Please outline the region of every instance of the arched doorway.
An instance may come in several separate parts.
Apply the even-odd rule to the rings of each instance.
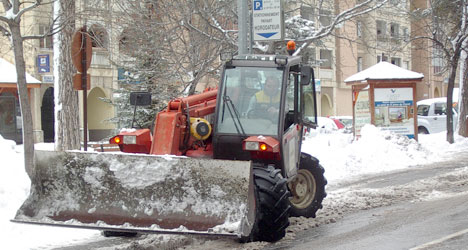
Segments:
[[[41,124],[43,132],[44,138],[44,142],[54,142],[55,132],[55,120],[54,115],[55,111],[54,100],[54,89],[50,86],[45,92],[43,96],[41,110]]]
[[[329,116],[333,115],[333,109],[330,97],[326,94],[322,94],[321,99],[321,116]]]
[[[88,121],[89,141],[98,141],[109,138],[114,128],[113,124],[107,121],[114,116],[114,111],[113,106],[101,100],[100,98],[107,98],[104,92],[101,88],[97,87],[91,90],[87,98],[88,102],[88,106],[87,110],[88,114]]]
[[[441,97],[440,92],[438,87],[435,87],[434,92],[434,98],[436,98]]]

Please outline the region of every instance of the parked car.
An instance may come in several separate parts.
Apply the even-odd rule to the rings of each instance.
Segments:
[[[345,125],[341,123],[338,119],[328,118],[330,117],[317,117],[317,127],[320,128],[328,130],[333,131],[341,130],[345,128]]]
[[[435,98],[422,100],[417,102],[418,126],[418,134],[429,134],[441,132],[446,130],[446,113],[447,109],[446,104],[447,100],[445,96],[440,98]],[[455,109],[452,108],[453,112],[454,129],[455,129],[457,118],[458,120],[458,115]]]
[[[352,133],[353,121],[353,120],[352,116],[330,116],[331,119],[333,119],[337,120],[343,124],[344,126],[344,132],[347,133]]]

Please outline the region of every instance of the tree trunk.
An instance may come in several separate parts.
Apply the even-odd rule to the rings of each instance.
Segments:
[[[453,107],[453,91],[457,68],[458,66],[458,62],[460,55],[459,53],[455,53],[454,57],[452,58],[449,79],[448,78],[447,97],[447,108],[446,112],[447,116],[446,124],[447,128],[447,141],[452,144],[454,141],[453,120],[453,111],[452,113]]]
[[[54,5],[54,12],[60,23],[65,24],[62,31],[54,36],[54,60],[55,82],[54,87],[55,99],[55,149],[58,151],[78,149],[81,147],[80,140],[79,110],[78,91],[74,90],[73,85],[73,76],[76,71],[72,63],[71,54],[71,43],[73,34],[75,30],[75,23],[74,19],[75,11],[75,0],[59,0]]]
[[[24,157],[25,169],[30,178],[32,179],[34,175],[34,147],[33,124],[31,109],[26,79],[25,63],[23,49],[23,41],[19,24],[12,22],[8,24],[11,32],[11,38],[15,61],[17,77],[17,84],[20,104],[22,119],[22,131],[24,150]]]
[[[468,98],[468,75],[467,77],[468,69],[468,58],[467,53],[463,51],[464,55],[463,57],[464,59],[462,63],[463,63],[463,65],[460,70],[462,76],[460,80],[460,91],[461,95],[460,95],[458,103],[459,107],[458,132],[461,136],[466,137],[468,137],[468,129],[466,125],[467,124]]]

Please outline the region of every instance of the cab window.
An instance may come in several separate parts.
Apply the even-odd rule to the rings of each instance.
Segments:
[[[431,106],[427,105],[419,105],[417,109],[418,109],[418,115],[423,116],[428,116],[429,108]]]

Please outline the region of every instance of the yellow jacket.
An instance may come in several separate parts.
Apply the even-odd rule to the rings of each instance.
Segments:
[[[262,104],[271,103],[279,103],[280,101],[280,93],[277,93],[274,97],[268,96],[263,90],[258,92],[255,95],[257,103],[264,103]]]

